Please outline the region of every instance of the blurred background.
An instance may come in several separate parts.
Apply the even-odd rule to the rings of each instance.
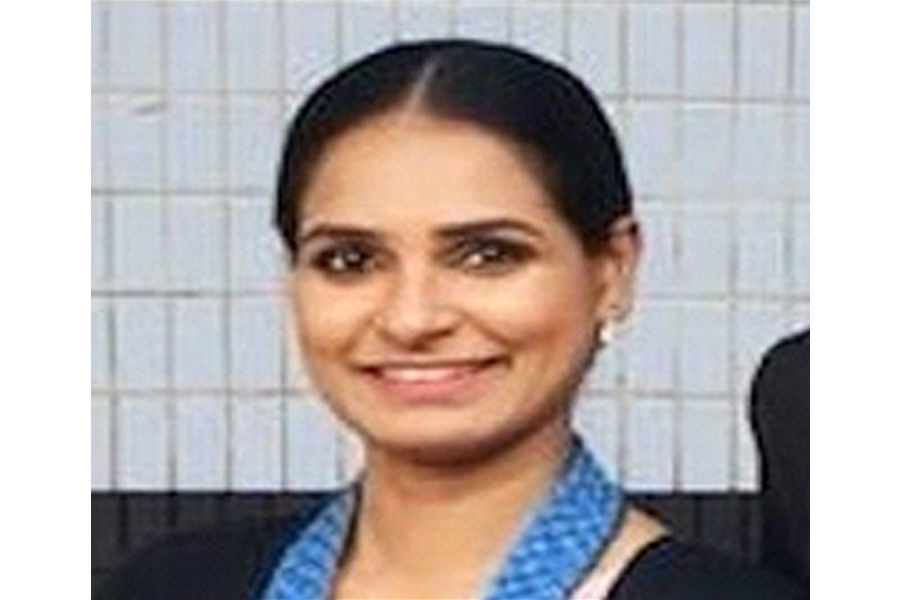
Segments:
[[[324,1],[299,2],[92,2],[92,341],[92,497],[117,492],[278,492],[337,485],[353,475],[357,448],[314,398],[286,336],[280,287],[283,259],[270,216],[276,165],[285,122],[310,89],[340,65],[393,40],[453,36],[512,42],[565,64],[594,88],[621,137],[648,243],[634,314],[598,361],[582,392],[576,420],[589,443],[631,491],[710,493],[756,490],[758,466],[746,416],[750,378],[763,352],[778,339],[809,326],[809,2],[800,0]]]

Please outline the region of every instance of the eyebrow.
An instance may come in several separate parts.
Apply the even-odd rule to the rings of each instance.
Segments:
[[[471,235],[490,233],[505,230],[510,230],[517,231],[538,239],[543,239],[544,235],[536,227],[525,222],[513,219],[504,218],[500,218],[447,225],[439,228],[437,234],[440,238],[450,239],[464,237]]]
[[[358,239],[370,241],[376,241],[380,236],[373,230],[357,226],[335,225],[325,223],[311,227],[307,232],[302,233],[298,240],[298,244],[300,247],[317,238],[343,238]]]
[[[436,232],[437,237],[445,239],[456,239],[474,235],[490,233],[506,230],[517,231],[537,239],[541,239],[545,237],[538,228],[525,222],[507,218],[498,218],[445,225],[438,228]],[[329,238],[345,238],[375,241],[383,237],[377,230],[357,226],[323,223],[311,227],[299,237],[298,244],[302,246],[320,237]]]

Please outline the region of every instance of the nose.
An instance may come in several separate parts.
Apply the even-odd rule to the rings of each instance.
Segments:
[[[446,291],[441,289],[439,274],[426,267],[412,267],[397,272],[375,320],[380,335],[391,342],[407,349],[419,349],[452,333],[457,325],[458,319],[451,307]]]

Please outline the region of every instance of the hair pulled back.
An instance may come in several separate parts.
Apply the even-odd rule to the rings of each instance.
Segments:
[[[632,212],[632,196],[617,139],[597,100],[582,82],[563,68],[512,46],[466,40],[431,40],[393,45],[357,60],[321,84],[298,110],[287,131],[277,179],[275,223],[293,262],[296,258],[303,197],[315,167],[331,140],[364,121],[407,104],[435,118],[457,120],[482,127],[512,142],[521,151],[554,200],[555,209],[578,236],[587,252],[599,250],[613,221]]]

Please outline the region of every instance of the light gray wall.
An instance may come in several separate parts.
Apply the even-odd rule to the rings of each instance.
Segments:
[[[747,389],[755,362],[774,340],[809,324],[809,3],[798,1],[438,1],[424,2],[96,2],[92,3],[92,490],[277,490],[331,485],[345,479],[358,457],[310,392],[286,342],[278,290],[281,259],[269,215],[278,146],[287,117],[308,90],[338,65],[393,39],[452,35],[511,41],[568,64],[599,93],[622,137],[649,244],[636,312],[591,374],[580,403],[577,423],[631,490],[715,490],[756,487],[754,450],[745,419]]]

